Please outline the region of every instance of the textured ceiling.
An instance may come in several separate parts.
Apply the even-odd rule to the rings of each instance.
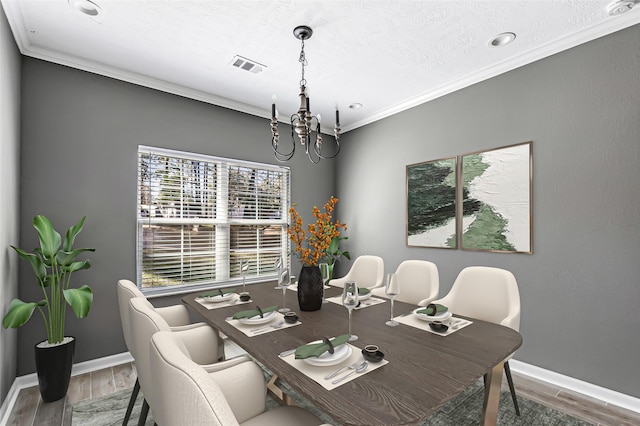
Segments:
[[[325,132],[332,128],[335,104],[339,105],[343,131],[352,129],[542,58],[640,22],[640,5],[624,15],[613,17],[607,14],[608,1],[593,0],[337,1],[192,1],[94,0],[105,12],[96,19],[80,13],[65,0],[1,0],[19,48],[23,54],[197,99],[263,117],[269,116],[272,95],[277,95],[280,120],[297,111],[300,66],[298,62],[300,43],[291,33],[298,24],[313,27],[313,36],[306,43],[307,66],[306,71],[312,113],[322,113]],[[252,73],[230,66],[234,55],[240,55],[267,66],[261,73]],[[501,32],[513,32],[518,36],[512,44],[497,48],[487,45],[490,39]],[[357,102],[364,105],[355,111],[347,106]]]

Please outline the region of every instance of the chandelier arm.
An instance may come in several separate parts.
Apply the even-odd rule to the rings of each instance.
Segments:
[[[321,147],[319,150],[315,144],[314,145],[314,150],[317,156],[321,159],[331,159],[337,157],[340,151],[340,144],[338,139],[336,139],[336,143],[337,147],[336,152],[331,155],[327,156],[321,154]]]
[[[295,152],[295,143],[292,143],[292,149],[287,153],[280,152],[278,149],[279,143],[279,133],[277,127],[277,120],[272,119],[271,127],[272,133],[272,147],[276,160],[280,162],[285,162],[291,159]]]

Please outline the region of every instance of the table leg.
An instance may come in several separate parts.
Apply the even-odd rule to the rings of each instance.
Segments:
[[[278,380],[278,376],[274,374],[268,382],[267,385],[267,390],[277,399],[284,405],[294,405],[293,401],[290,396],[285,393],[276,385],[276,381]]]
[[[503,363],[501,361],[498,365],[494,366],[492,370],[487,373],[484,398],[483,411],[481,424],[485,426],[495,426],[497,423],[497,418],[499,407],[499,402],[501,387],[503,367]]]

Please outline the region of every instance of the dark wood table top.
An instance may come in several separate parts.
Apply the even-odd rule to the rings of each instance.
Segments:
[[[250,354],[269,368],[281,379],[343,425],[391,425],[414,424],[430,416],[448,401],[456,396],[518,349],[522,343],[521,334],[509,328],[478,320],[446,337],[401,324],[395,328],[384,325],[390,314],[390,303],[383,303],[353,311],[352,332],[360,337],[352,345],[361,348],[368,344],[377,344],[385,355],[388,364],[330,391],[301,373],[278,356],[281,351],[294,348],[325,336],[332,336],[348,333],[348,312],[343,306],[332,303],[325,303],[319,311],[303,312],[298,309],[297,292],[287,291],[287,306],[298,312],[302,325],[251,337],[247,336],[224,320],[237,311],[260,306],[281,305],[282,291],[274,289],[274,282],[248,286],[253,303],[209,310],[194,300],[197,294],[186,295],[182,301],[204,317],[209,324],[229,337]],[[410,311],[416,306],[395,301],[395,316]],[[341,288],[326,289],[327,298],[341,294]]]

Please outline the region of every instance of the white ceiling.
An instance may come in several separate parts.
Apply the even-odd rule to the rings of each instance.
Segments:
[[[306,75],[313,114],[321,113],[325,132],[332,132],[335,105],[339,105],[343,132],[350,130],[518,67],[640,22],[640,5],[625,14],[614,17],[607,14],[608,0],[491,0],[353,1],[309,0],[287,1],[94,0],[105,12],[96,19],[80,13],[65,0],[1,0],[20,51],[26,55],[196,99],[263,117],[269,117],[272,94],[277,95],[280,120],[285,119],[298,109],[298,98],[300,41],[291,34],[297,25],[309,25],[314,32],[305,49],[308,62]],[[240,55],[267,66],[261,73],[246,72],[230,65],[234,55]],[[502,32],[513,32],[518,36],[512,44],[497,48],[488,46],[489,39]],[[349,105],[356,102],[364,104],[361,109],[350,109]]]

